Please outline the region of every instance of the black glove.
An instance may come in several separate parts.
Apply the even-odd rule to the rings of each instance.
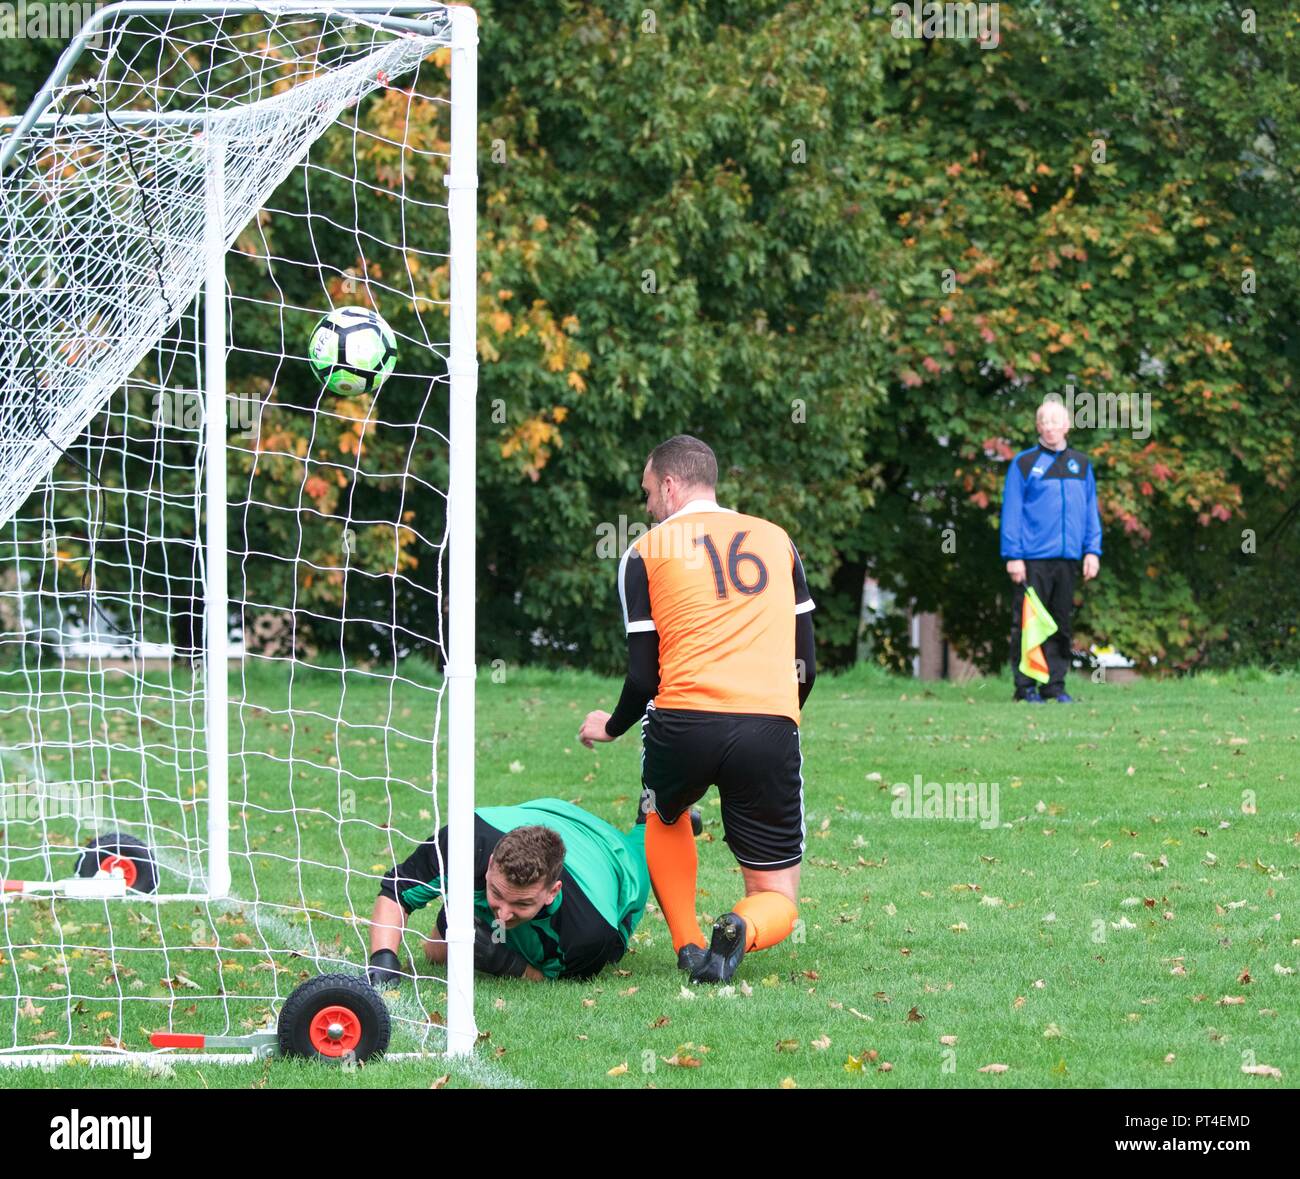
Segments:
[[[474,965],[476,970],[496,976],[523,977],[527,966],[526,960],[503,941],[493,940],[493,928],[477,917],[475,923]]]
[[[377,989],[386,989],[401,985],[403,977],[400,961],[396,953],[390,949],[379,949],[370,956],[367,978],[371,985]]]

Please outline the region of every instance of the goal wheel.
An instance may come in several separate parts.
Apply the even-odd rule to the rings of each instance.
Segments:
[[[362,1062],[385,1051],[389,1042],[391,1026],[388,1011],[382,999],[362,976],[334,973],[319,976],[299,985],[286,999],[278,1020],[279,1047],[283,1055],[337,1061],[350,1053],[350,1059]]]
[[[158,891],[158,871],[156,862],[150,849],[144,842],[130,835],[115,832],[98,836],[89,841],[83,850],[77,866],[77,875],[82,878],[92,878],[100,871],[110,873],[119,868],[127,888],[138,893],[151,894]]]

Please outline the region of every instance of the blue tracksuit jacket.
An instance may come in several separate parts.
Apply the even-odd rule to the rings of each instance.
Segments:
[[[1089,552],[1101,556],[1101,529],[1094,474],[1088,457],[1071,447],[1056,453],[1037,445],[1014,456],[1006,476],[1001,517],[1001,553],[1003,560],[1030,560],[1055,558],[1078,559]]]

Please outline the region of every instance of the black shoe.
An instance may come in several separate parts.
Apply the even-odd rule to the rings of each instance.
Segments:
[[[701,967],[708,953],[707,948],[687,942],[678,952],[677,959],[678,968],[693,976],[694,972]]]
[[[698,983],[725,983],[730,981],[745,953],[746,929],[743,919],[732,912],[719,917],[714,923],[710,947],[706,956],[697,969],[691,972],[692,981]]]

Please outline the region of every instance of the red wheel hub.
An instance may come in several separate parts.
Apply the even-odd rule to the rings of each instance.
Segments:
[[[121,870],[125,885],[129,888],[134,888],[138,875],[138,870],[134,860],[118,855],[110,855],[100,859],[99,870],[111,875],[116,868]]]
[[[338,1058],[346,1052],[355,1050],[361,1039],[362,1032],[360,1020],[350,1008],[334,1005],[323,1008],[312,1018],[309,1031],[311,1044],[316,1051],[325,1057]]]

